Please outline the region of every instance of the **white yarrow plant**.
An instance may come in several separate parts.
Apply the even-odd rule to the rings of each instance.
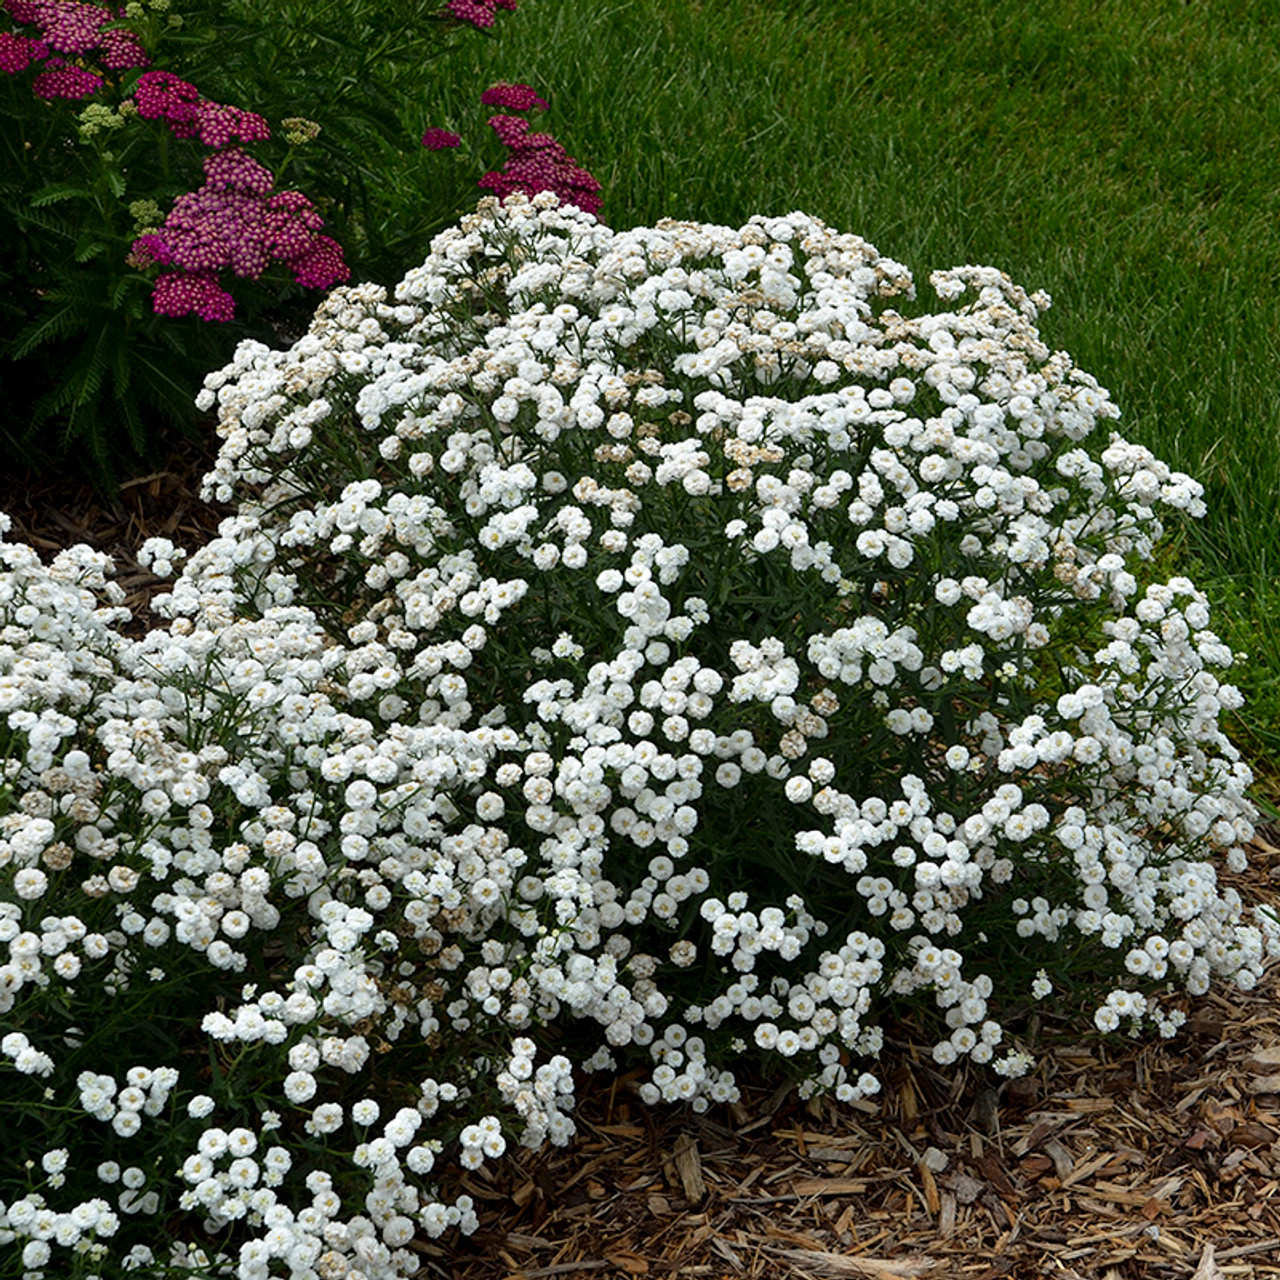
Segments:
[[[738,1098],[740,1058],[751,1049],[815,1093],[850,1102],[876,1093],[884,1020],[912,1008],[940,1066],[966,1059],[1012,1076],[1033,1064],[1015,1019],[1036,1003],[1081,1015],[1103,1031],[1176,1033],[1187,993],[1255,984],[1277,934],[1219,875],[1245,868],[1251,775],[1218,723],[1240,700],[1202,591],[1152,562],[1167,519],[1202,513],[1201,487],[1117,434],[1108,393],[1043,342],[1035,324],[1049,300],[979,266],[936,273],[937,311],[918,305],[907,269],[801,213],[732,229],[676,221],[620,232],[542,196],[482,204],[395,288],[337,288],[288,351],[246,342],[201,395],[224,440],[207,494],[237,507],[216,540],[192,555],[156,539],[141,559],[174,581],[150,635],[131,641],[106,558],[78,547],[45,566],[29,548],[1,541],[0,1044],[10,1156],[0,1167],[0,1234],[29,1278],[172,1273],[389,1280],[418,1270],[414,1241],[478,1224],[471,1198],[446,1194],[451,1172],[572,1136],[575,1075],[644,1062],[641,1098],[707,1107]]]

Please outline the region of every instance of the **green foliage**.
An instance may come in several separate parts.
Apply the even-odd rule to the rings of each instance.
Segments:
[[[153,276],[129,261],[130,245],[143,229],[129,209],[144,199],[166,214],[175,198],[201,182],[199,141],[171,138],[162,123],[130,115],[130,95],[141,69],[105,73],[105,84],[91,100],[44,100],[31,90],[38,65],[0,79],[0,108],[6,120],[0,147],[0,442],[12,461],[29,467],[77,466],[106,488],[147,463],[163,432],[194,429],[193,399],[207,370],[225,362],[242,338],[274,341],[299,334],[315,302],[278,267],[257,281],[235,280],[236,319],[226,325],[158,316],[152,309]],[[411,66],[417,71],[458,45],[458,23],[439,20],[436,2],[267,6],[224,1],[192,7],[184,22],[164,5],[142,10],[123,25],[136,32],[152,58],[151,69],[167,69],[196,85],[204,98],[253,111],[268,120],[274,140],[259,149],[276,176],[310,197],[357,278],[393,279],[412,261],[433,232],[453,220],[474,195],[460,173],[451,184],[421,156],[403,80],[396,87],[390,73]],[[281,120],[301,115],[321,126],[313,143],[288,147],[281,137]]]
[[[475,198],[473,173],[446,183],[420,153],[417,113],[434,95],[440,60],[462,48],[463,33],[439,16],[440,0],[365,0],[357,4],[283,2],[266,5],[226,0],[204,8],[204,23],[212,12],[224,15],[183,53],[191,62],[191,77],[218,100],[241,103],[266,116],[275,128],[285,116],[303,116],[322,125],[317,139],[291,153],[290,177],[304,192],[315,193],[329,232],[343,244],[354,278],[390,283],[423,254],[430,236],[452,222]],[[466,92],[473,98],[480,89],[472,82]]]

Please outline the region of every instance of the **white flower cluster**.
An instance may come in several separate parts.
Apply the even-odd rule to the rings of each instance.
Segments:
[[[179,1081],[179,1073],[169,1066],[154,1070],[137,1065],[127,1072],[125,1085],[118,1088],[112,1077],[87,1071],[81,1073],[77,1080],[80,1092],[79,1101],[84,1110],[98,1120],[109,1122],[116,1133],[123,1137],[132,1137],[142,1128],[142,1114],[152,1117],[162,1115],[167,1105],[170,1094]]]
[[[786,1064],[804,1089],[851,1101],[874,1094],[885,1010],[920,1000],[936,1020],[939,1064],[967,1057],[1013,1076],[1032,1065],[1002,1018],[1011,1006],[1085,986],[1098,1028],[1177,1030],[1172,994],[1256,981],[1275,932],[1217,878],[1253,835],[1248,771],[1217,722],[1239,699],[1203,596],[1186,578],[1157,581],[1150,559],[1168,512],[1199,513],[1200,487],[1100,425],[1118,416],[1104,389],[1042,343],[1035,322],[1046,303],[989,268],[964,267],[932,278],[949,310],[924,311],[903,266],[801,214],[729,228],[674,222],[617,233],[548,197],[510,198],[443,234],[392,295],[371,285],[335,290],[289,351],[248,343],[205,385],[224,443],[207,491],[239,511],[200,552],[151,545],[151,563],[178,576],[158,607],[169,624],[134,643],[118,637],[104,563],[71,552],[46,572],[30,552],[0,542],[0,702],[10,742],[0,833],[0,1001],[14,1018],[52,989],[73,1003],[88,982],[134,999],[178,971],[209,983],[193,1023],[219,1060],[252,1070],[282,1113],[260,1123],[200,1091],[187,1105],[180,1172],[155,1165],[146,1186],[240,1243],[234,1274],[379,1280],[414,1273],[413,1237],[477,1223],[468,1197],[444,1204],[433,1180],[446,1149],[471,1170],[511,1145],[569,1141],[575,1069],[612,1070],[623,1053],[648,1064],[640,1096],[708,1106],[738,1097],[737,1064],[748,1044]],[[1,1047],[21,1076],[59,1083],[60,1045],[25,1022]],[[146,1114],[159,1070],[130,1093],[87,1073],[94,1115]],[[588,1034],[580,1057],[539,1047],[549,1025]],[[0,1219],[11,1240],[35,1235],[25,1197]],[[371,1076],[398,1081],[387,1096],[341,1101]],[[335,1165],[300,1176],[297,1152],[325,1147]],[[210,1263],[183,1243],[174,1265]],[[281,1130],[264,1154],[255,1127]]]
[[[47,1054],[33,1048],[27,1036],[20,1032],[9,1032],[0,1042],[0,1050],[13,1061],[14,1067],[22,1074],[47,1076],[53,1073],[55,1061]]]

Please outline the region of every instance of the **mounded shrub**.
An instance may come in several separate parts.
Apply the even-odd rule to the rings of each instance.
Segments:
[[[1095,380],[1043,344],[1035,323],[1049,301],[985,267],[931,276],[940,310],[918,305],[907,269],[801,213],[733,229],[682,222],[616,232],[549,196],[485,202],[391,292],[369,285],[336,289],[289,351],[245,342],[199,403],[219,413],[223,449],[206,489],[239,513],[177,572],[162,630],[125,642],[85,589],[105,590],[101,563],[77,551],[45,571],[26,549],[8,546],[0,695],[8,726],[0,985],[14,1031],[2,1044],[23,1089],[64,1093],[63,1148],[2,1220],[38,1266],[51,1247],[33,1223],[94,1218],[78,1238],[144,1267],[171,1259],[116,1209],[206,1221],[205,1260],[241,1276],[400,1276],[416,1269],[412,1237],[476,1224],[470,1199],[441,1199],[443,1156],[472,1169],[517,1142],[569,1141],[575,1070],[647,1064],[640,1096],[708,1106],[737,1097],[735,1065],[747,1050],[845,1102],[874,1094],[884,1019],[911,1010],[942,1067],[965,1058],[1014,1076],[1032,1064],[1015,1019],[1037,1000],[1103,1031],[1176,1033],[1189,992],[1254,984],[1277,931],[1219,879],[1246,866],[1250,772],[1217,723],[1239,701],[1202,592],[1155,569],[1165,519],[1201,513],[1201,488],[1110,429],[1119,413]],[[88,1183],[133,1170],[127,1196],[104,1184],[76,1207],[56,1179],[79,1144]],[[121,1047],[102,1036],[127,1000],[167,1035]],[[54,1151],[53,1135],[28,1125],[23,1154]],[[157,572],[177,571],[176,548],[149,547]],[[163,1143],[154,1156],[129,1140],[144,1123]],[[185,1235],[170,1242],[179,1265],[198,1260]],[[98,1064],[116,1053],[126,1085]]]

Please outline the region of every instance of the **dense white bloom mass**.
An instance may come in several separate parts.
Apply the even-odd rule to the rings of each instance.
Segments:
[[[24,1016],[45,989],[133,991],[196,962],[208,972],[193,1024],[214,1053],[274,1074],[240,1095],[273,1098],[258,1132],[209,1083],[148,1066],[70,1080],[71,1098],[130,1167],[176,1087],[184,1143],[165,1210],[236,1232],[238,1274],[411,1275],[413,1237],[477,1223],[468,1197],[444,1204],[432,1179],[446,1121],[467,1170],[522,1144],[569,1141],[575,1069],[612,1070],[625,1055],[648,1063],[640,1095],[706,1107],[738,1096],[734,1067],[746,1043],[784,1059],[803,1087],[851,1101],[874,1093],[884,1008],[919,995],[936,1008],[938,1064],[966,1057],[1016,1075],[1032,1064],[1001,1017],[1029,997],[1090,988],[1097,1027],[1177,1031],[1169,994],[1256,980],[1275,933],[1217,878],[1253,836],[1249,772],[1218,724],[1240,702],[1203,596],[1187,578],[1159,579],[1151,557],[1170,512],[1201,513],[1200,487],[1110,429],[1119,414],[1096,381],[1044,345],[1035,324],[1048,301],[989,268],[963,267],[932,277],[943,310],[924,309],[904,266],[800,213],[731,229],[676,221],[617,233],[550,198],[509,199],[444,232],[398,288],[338,288],[287,352],[248,342],[205,386],[224,444],[206,490],[238,511],[198,553],[150,548],[175,574],[162,628],[127,641],[103,560],[79,548],[45,569],[30,550],[0,541],[0,703],[11,743],[0,837],[0,1006],[16,1028],[0,1047],[31,1087],[61,1087],[62,1041]],[[540,1047],[540,1028],[573,1020],[593,1028],[596,1050],[578,1064]],[[332,1147],[342,1182],[296,1167],[280,1129]],[[352,1080],[394,1049],[401,1095],[365,1098]],[[10,1203],[0,1229],[31,1239],[37,1203]],[[122,1212],[153,1212],[139,1181]],[[1014,983],[1003,957],[1016,950],[1027,974]],[[104,1237],[119,1224],[79,1206]]]

